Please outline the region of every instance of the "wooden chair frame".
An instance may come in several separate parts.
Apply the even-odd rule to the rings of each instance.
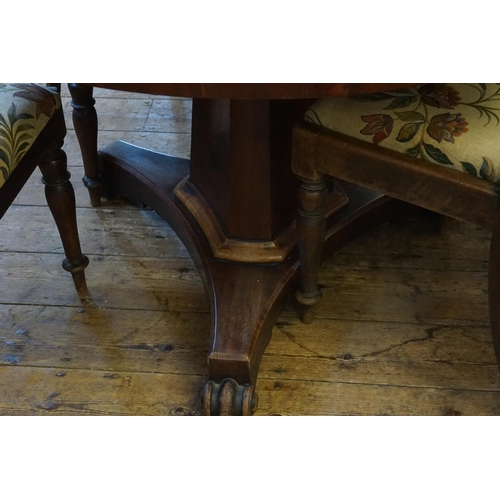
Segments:
[[[0,218],[3,216],[32,174],[38,165],[42,173],[42,181],[45,186],[45,194],[49,208],[53,216],[61,238],[66,257],[63,262],[63,268],[71,274],[78,294],[88,294],[84,271],[89,262],[88,258],[82,254],[77,227],[75,197],[73,188],[69,180],[70,175],[67,169],[67,161],[65,152],[61,149],[66,132],[63,110],[59,107],[4,184],[0,189]]]
[[[490,246],[488,277],[489,309],[492,335],[497,362],[500,370],[500,214],[498,186],[467,174],[397,152],[308,123],[302,122],[294,128],[292,170],[302,179],[299,192],[298,238],[301,263],[299,283],[296,298],[302,306],[302,322],[312,323],[315,306],[322,296],[318,286],[318,273],[325,234],[326,174],[330,176],[381,192],[392,197],[459,220],[476,224],[492,231]]]

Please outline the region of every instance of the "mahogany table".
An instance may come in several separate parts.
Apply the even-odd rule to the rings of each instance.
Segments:
[[[208,360],[209,379],[203,388],[202,405],[206,415],[250,415],[256,407],[255,385],[260,361],[271,336],[273,326],[295,287],[298,263],[295,233],[295,218],[297,206],[297,181],[290,169],[292,123],[302,118],[304,112],[313,99],[329,95],[348,95],[401,88],[401,84],[97,84],[69,84],[72,99],[74,127],[81,147],[85,171],[84,183],[89,189],[92,206],[99,206],[102,189],[148,205],[167,221],[187,247],[202,277],[211,309],[211,331]],[[97,152],[97,118],[94,106],[93,87],[193,98],[191,161],[149,151],[118,140]],[[349,184],[332,183],[329,204],[329,226],[322,258],[326,258],[348,241],[400,211],[400,202]]]

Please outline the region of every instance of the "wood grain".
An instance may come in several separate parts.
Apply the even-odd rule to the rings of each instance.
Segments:
[[[200,415],[199,396],[207,375],[206,357],[210,316],[203,285],[187,252],[170,228],[153,212],[118,201],[90,210],[86,190],[78,181],[83,168],[77,162],[72,170],[78,208],[77,213],[83,250],[91,258],[86,277],[94,301],[82,303],[74,292],[71,280],[61,268],[62,251],[43,199],[43,188],[36,173],[0,223],[0,415]],[[500,384],[489,330],[487,300],[488,230],[445,218],[440,222],[417,219],[401,224],[384,225],[343,248],[321,267],[319,279],[324,297],[312,326],[301,324],[293,301],[280,316],[261,364],[256,390],[260,398],[256,415],[500,415]],[[126,95],[114,98],[109,91],[102,99],[127,99]],[[65,144],[75,148],[71,134]]]
[[[131,83],[127,84],[121,83],[116,84],[110,83],[88,83],[88,85],[101,87],[109,89],[118,89],[122,92],[152,93],[162,95],[185,97],[227,99],[260,99],[264,98],[283,99],[314,98],[328,96],[344,96],[360,94],[383,90],[399,89],[403,86],[412,86],[416,84],[391,83],[383,84],[357,83],[350,84],[342,83],[324,83],[316,84],[312,83],[284,84],[275,83],[245,84],[217,84],[187,83],[183,84],[159,83],[152,84],[148,83]],[[129,94],[129,98],[136,97]]]

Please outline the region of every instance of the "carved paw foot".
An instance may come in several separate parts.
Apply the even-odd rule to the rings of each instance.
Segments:
[[[250,416],[256,410],[257,404],[257,397],[254,391],[254,387],[248,384],[243,386],[238,384],[235,380],[227,378],[219,383],[208,381],[204,387],[202,397],[203,414],[210,416]]]

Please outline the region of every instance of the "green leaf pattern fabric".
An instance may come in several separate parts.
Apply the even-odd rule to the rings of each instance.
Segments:
[[[0,83],[0,187],[2,186],[36,139],[56,110],[61,107],[61,101],[58,94],[38,85],[22,83],[18,84],[10,84]]]
[[[317,100],[306,113],[306,120],[338,132],[415,157],[421,158],[495,183],[500,184],[500,99],[500,84],[426,84],[415,87],[348,98],[334,97]]]

